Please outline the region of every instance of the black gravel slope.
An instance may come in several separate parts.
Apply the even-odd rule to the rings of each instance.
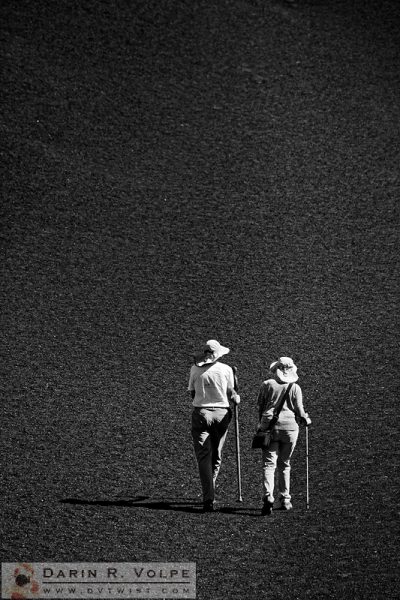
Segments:
[[[2,221],[2,474],[1,561],[197,561],[199,600],[275,598],[345,598],[369,600],[396,598],[397,484],[398,289],[399,161],[399,4],[394,1],[303,1],[292,7],[282,1],[131,1],[32,2],[7,0],[1,5],[3,185]],[[240,416],[244,504],[237,505],[233,435],[228,439],[219,488],[219,512],[200,515],[200,491],[189,431],[190,409],[186,389],[192,351],[212,336],[232,349],[227,361],[238,366],[242,397]],[[293,461],[293,513],[260,518],[260,458],[248,448],[256,421],[255,398],[270,361],[281,355],[291,355],[298,365],[306,406],[315,422],[310,432],[310,511],[305,510],[304,431]]]

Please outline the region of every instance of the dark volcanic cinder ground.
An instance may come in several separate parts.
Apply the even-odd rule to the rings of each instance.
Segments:
[[[1,9],[3,63],[2,94],[3,197],[2,236],[2,467],[1,561],[196,561],[198,600],[318,599],[323,598],[372,600],[397,598],[396,549],[398,517],[397,472],[398,328],[396,279],[399,205],[399,6],[397,2],[299,0],[297,8],[272,0],[45,1],[4,0]],[[242,397],[240,417],[244,503],[237,505],[233,430],[227,443],[219,488],[219,513],[200,515],[199,485],[189,432],[190,410],[186,387],[192,352],[212,336],[233,349],[226,362],[238,365]],[[310,433],[310,511],[305,510],[304,430],[294,457],[292,483],[294,512],[260,518],[260,457],[248,448],[256,421],[255,398],[270,361],[281,355],[291,355],[298,365],[306,404],[314,423]]]

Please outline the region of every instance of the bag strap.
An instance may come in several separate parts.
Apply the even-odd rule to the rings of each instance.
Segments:
[[[278,417],[280,413],[287,396],[288,396],[293,385],[293,383],[290,383],[286,389],[276,408],[274,412],[274,417]]]

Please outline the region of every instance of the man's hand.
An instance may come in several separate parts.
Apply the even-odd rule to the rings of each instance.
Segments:
[[[312,422],[308,415],[305,417],[301,417],[300,420],[301,424],[302,424],[308,427],[309,426],[313,423]]]
[[[232,402],[236,405],[240,404],[240,396],[236,391],[232,391],[231,398],[230,398]]]

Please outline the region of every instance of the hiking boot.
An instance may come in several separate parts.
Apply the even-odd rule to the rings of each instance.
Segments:
[[[293,505],[292,505],[290,500],[288,499],[282,499],[281,502],[281,509],[284,510],[291,510],[293,509]]]
[[[263,504],[261,511],[262,516],[272,515],[273,502],[268,501],[268,499],[264,499]]]

